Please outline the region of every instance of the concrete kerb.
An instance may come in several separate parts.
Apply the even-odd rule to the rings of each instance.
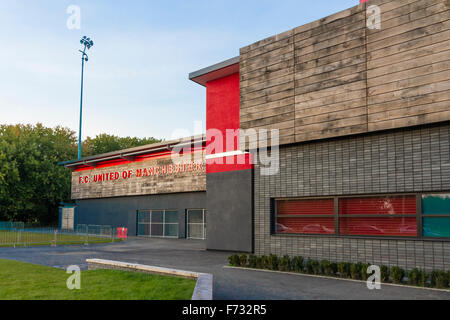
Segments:
[[[162,275],[173,276],[192,279],[197,279],[196,284],[191,300],[213,300],[213,274],[199,273],[189,271],[160,267],[131,263],[110,260],[98,259],[86,259],[89,270],[102,269],[115,269],[120,270]]]

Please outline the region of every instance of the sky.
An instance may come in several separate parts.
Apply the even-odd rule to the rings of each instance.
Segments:
[[[239,48],[276,34],[324,17],[358,4],[359,0],[278,0],[167,0],[163,1],[145,0],[38,0],[0,0],[0,38],[2,42],[0,53],[0,124],[35,124],[39,122],[50,127],[61,125],[78,133],[79,119],[81,67],[80,38],[85,35],[93,39],[94,45],[88,52],[89,60],[85,66],[82,139],[104,133],[120,136],[152,137],[163,139],[175,138],[184,134],[196,134],[205,127],[206,89],[188,79],[189,73],[239,55]],[[79,29],[73,23],[73,11],[68,12],[69,6],[77,6],[80,10]]]

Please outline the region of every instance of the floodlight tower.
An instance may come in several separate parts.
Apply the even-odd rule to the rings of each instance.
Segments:
[[[83,85],[84,67],[84,63],[88,61],[88,56],[86,53],[86,49],[88,50],[94,45],[93,41],[85,36],[84,35],[80,41],[80,43],[84,46],[83,50],[79,50],[82,54],[81,60],[82,60],[81,82],[81,87],[80,108],[80,115],[79,130],[78,151],[78,159],[81,159],[81,147],[82,125],[82,113],[83,91]]]

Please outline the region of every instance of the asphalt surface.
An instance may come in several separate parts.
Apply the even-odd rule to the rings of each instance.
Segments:
[[[419,299],[441,299],[450,300],[450,292],[382,285],[381,290],[369,290],[364,283],[333,279],[318,278],[300,275],[293,275],[259,271],[224,268],[228,263],[227,258],[230,253],[205,250],[205,245],[204,241],[176,239],[138,239],[134,238],[122,243],[96,244],[85,246],[37,247],[17,248],[0,248],[0,259],[9,259],[61,268],[65,268],[70,265],[78,265],[82,269],[87,269],[86,258],[98,258],[180,269],[198,272],[212,273],[214,277],[214,299],[225,300],[261,300],[268,299],[279,300],[283,299],[296,300],[324,300],[337,299],[344,300]]]

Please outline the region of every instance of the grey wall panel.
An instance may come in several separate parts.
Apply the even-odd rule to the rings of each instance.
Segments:
[[[186,209],[197,208],[206,208],[206,192],[193,192],[189,193],[168,194],[141,196],[80,200],[79,200],[74,224],[85,224],[110,225],[115,228],[118,227],[127,227],[129,231],[129,235],[136,235],[137,213],[138,210],[152,209],[171,209],[179,211],[179,237],[185,238],[185,213]]]
[[[252,199],[252,170],[241,170],[239,171],[224,172],[207,174],[207,248],[215,250],[253,252]]]
[[[445,122],[438,125],[434,125],[381,132],[285,146],[280,148],[280,171],[275,175],[263,177],[260,173],[260,166],[256,163],[254,175],[254,206],[255,250],[256,254],[299,255],[316,259],[328,259],[334,261],[366,262],[400,266],[408,269],[417,268],[450,270],[450,241],[407,239],[403,240],[371,239],[353,239],[342,237],[279,235],[272,235],[271,199],[278,197],[292,197],[358,195],[370,194],[450,191],[450,124]]]

